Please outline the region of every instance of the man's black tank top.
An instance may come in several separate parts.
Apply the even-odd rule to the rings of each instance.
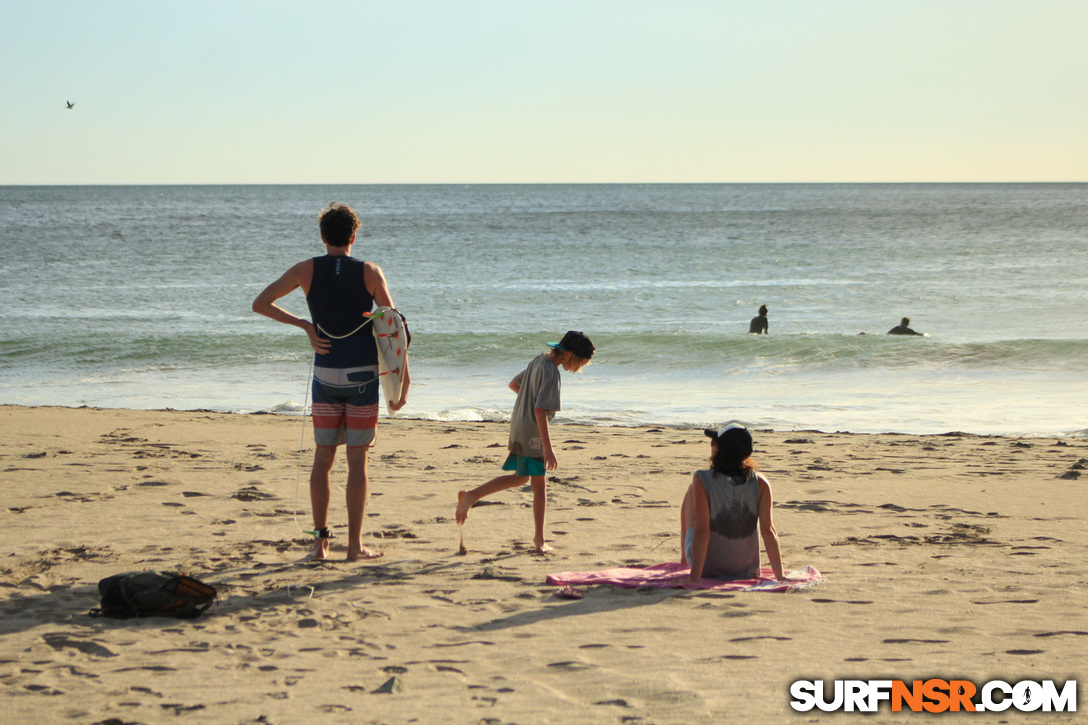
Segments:
[[[328,256],[313,257],[313,273],[307,301],[313,323],[319,327],[318,335],[332,339],[329,354],[315,355],[315,366],[340,369],[378,364],[376,344],[370,324],[358,329],[366,320],[362,313],[372,311],[374,301],[364,281],[364,262],[349,256]],[[334,339],[329,336],[340,337],[356,331],[345,339]]]

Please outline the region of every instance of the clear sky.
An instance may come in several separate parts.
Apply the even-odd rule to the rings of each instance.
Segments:
[[[285,1],[7,0],[0,5],[0,184],[631,182],[1088,181],[1088,0],[396,0],[344,2]]]

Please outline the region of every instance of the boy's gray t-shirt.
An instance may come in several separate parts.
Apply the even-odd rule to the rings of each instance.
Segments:
[[[547,353],[542,353],[531,361],[525,370],[515,376],[514,380],[520,387],[512,412],[509,442],[509,453],[531,458],[544,459],[544,451],[534,412],[535,407],[547,410],[549,423],[553,418],[556,411],[560,410],[560,375],[558,367],[549,358]]]

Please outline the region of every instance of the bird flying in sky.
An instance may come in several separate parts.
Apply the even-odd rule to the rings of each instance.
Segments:
[[[67,100],[66,105],[67,103],[66,107],[67,109],[71,109],[73,108],[75,104]]]

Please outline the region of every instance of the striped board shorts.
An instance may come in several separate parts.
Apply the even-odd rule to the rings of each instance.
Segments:
[[[375,440],[379,406],[378,400],[379,378],[377,365],[342,369],[315,367],[312,388],[312,414],[316,446],[335,447],[345,443],[348,447],[369,447]]]

